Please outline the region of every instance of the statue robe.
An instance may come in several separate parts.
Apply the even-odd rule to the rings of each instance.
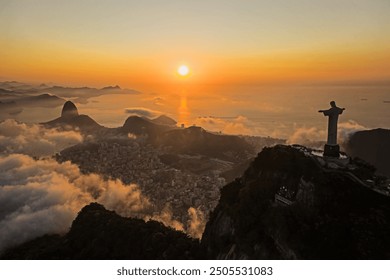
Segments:
[[[327,144],[330,145],[337,145],[337,129],[338,117],[343,111],[344,110],[338,107],[332,107],[332,108],[323,111],[324,115],[329,117],[328,122],[328,135]]]

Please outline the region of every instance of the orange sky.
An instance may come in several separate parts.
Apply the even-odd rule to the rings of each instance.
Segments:
[[[357,0],[352,3],[345,1],[319,1],[297,0],[293,6],[283,1],[255,3],[213,0],[207,3],[185,3],[175,0],[168,1],[163,5],[157,1],[141,4],[131,1],[119,1],[112,5],[104,1],[94,1],[94,6],[87,1],[82,3],[74,2],[38,0],[39,4],[21,0],[16,3],[8,2],[0,11],[2,37],[0,47],[1,64],[0,69],[0,79],[52,83],[67,85],[102,87],[115,84],[143,91],[169,92],[185,87],[191,87],[194,93],[205,87],[232,87],[244,85],[279,85],[315,83],[331,83],[335,81],[378,81],[388,80],[390,76],[390,40],[387,34],[390,29],[390,2],[379,0],[369,1]],[[191,76],[183,80],[176,75],[176,69],[181,64],[187,64],[191,69]],[[53,12],[62,10],[60,14]]]
[[[5,57],[2,61],[2,69],[6,69],[1,75],[23,81],[52,82],[68,85],[89,85],[101,87],[113,84],[149,91],[158,90],[162,91],[176,88],[184,82],[192,87],[213,86],[230,86],[246,84],[253,85],[281,84],[342,81],[357,80],[363,81],[378,80],[386,80],[390,75],[390,52],[385,48],[380,46],[376,49],[346,50],[320,50],[272,52],[255,55],[228,56],[203,54],[196,54],[187,59],[178,59],[172,56],[124,57],[113,54],[97,54],[93,51],[89,52],[77,50],[56,48],[29,47],[29,52],[24,52],[22,45],[8,49]],[[176,68],[183,63],[188,65],[191,69],[191,75],[184,79],[176,75]]]

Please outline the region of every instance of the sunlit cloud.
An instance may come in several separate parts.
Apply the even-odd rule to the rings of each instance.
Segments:
[[[295,130],[287,140],[287,144],[298,144],[310,147],[321,149],[323,148],[322,144],[326,142],[327,138],[327,131],[323,129],[320,129],[316,127],[300,127]],[[338,142],[341,144],[348,140],[349,136],[358,131],[367,130],[368,128],[364,126],[359,124],[355,121],[351,120],[346,121],[348,122],[342,122],[338,124]]]
[[[189,218],[187,222],[187,233],[191,236],[195,238],[201,238],[205,228],[207,220],[204,214],[201,210],[191,207],[188,210],[188,212]]]
[[[79,132],[75,131],[60,131],[56,129],[48,129],[40,125],[34,124],[27,124],[18,122],[14,120],[8,119],[0,123],[0,153],[21,153],[37,157],[44,156],[49,156],[68,147],[82,142],[83,138]]]
[[[114,210],[122,216],[142,216],[143,211],[151,206],[150,202],[141,192],[136,184],[125,185],[119,180],[104,180],[97,174],[83,175],[77,166],[69,162],[59,163],[51,159],[41,160],[35,160],[27,155],[17,154],[12,154],[5,156],[0,156],[0,205],[2,205],[0,212],[0,251],[10,246],[17,245],[23,242],[45,234],[62,234],[67,232],[72,222],[82,207],[94,201],[100,203],[110,210]]]
[[[133,108],[126,108],[125,111],[128,114],[140,116],[142,117],[153,118],[163,114],[162,112],[146,108],[142,107],[135,107]]]
[[[184,231],[184,225],[180,222],[173,218],[173,213],[170,205],[166,204],[164,208],[157,214],[152,216],[148,216],[144,218],[147,220],[153,220],[158,221],[162,223],[167,226],[180,231]]]
[[[346,142],[351,135],[358,131],[368,130],[369,128],[362,125],[353,120],[348,120],[347,122],[343,122],[338,125],[338,136],[340,140],[340,142]]]
[[[244,116],[238,116],[234,118],[222,118],[209,116],[207,117],[198,117],[195,121],[196,124],[208,130],[216,132],[220,132],[225,134],[238,135],[269,135],[267,130],[260,127],[256,123]]]

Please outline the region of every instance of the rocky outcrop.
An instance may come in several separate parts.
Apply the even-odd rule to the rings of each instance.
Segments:
[[[165,132],[171,129],[171,127],[154,123],[152,120],[143,117],[135,116],[135,115],[127,118],[123,126],[119,130],[123,133],[127,135],[129,133],[139,136],[146,136],[149,140],[153,142]]]
[[[348,158],[336,159],[324,158],[302,147],[278,146],[271,148],[266,148],[261,152],[242,177],[224,187],[219,203],[206,226],[201,245],[210,258],[225,259],[390,259],[390,242],[387,237],[390,233],[390,197],[364,182],[375,181],[372,171],[368,166],[352,161]],[[377,182],[381,186],[385,188],[387,182]]]
[[[177,122],[173,119],[165,115],[161,115],[158,117],[153,119],[152,121],[157,124],[171,126],[176,126]]]
[[[81,133],[86,134],[90,134],[97,135],[106,133],[108,129],[98,124],[97,122],[87,115],[80,115],[76,106],[72,101],[66,101],[63,107],[62,112],[60,117],[50,121],[43,123],[41,123],[47,127],[65,129],[75,129],[80,130]]]
[[[77,108],[74,103],[70,101],[66,101],[63,107],[61,115],[62,118],[70,118],[75,117],[79,115]]]

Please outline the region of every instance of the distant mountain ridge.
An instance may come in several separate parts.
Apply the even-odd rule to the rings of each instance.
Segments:
[[[59,91],[65,91],[65,90],[70,92],[75,91],[97,91],[101,90],[105,91],[116,90],[123,90],[119,85],[111,86],[107,86],[100,89],[86,86],[82,87],[73,87],[57,85],[51,85],[51,86],[44,84],[36,85],[32,85],[27,83],[23,83],[15,81],[5,81],[0,83],[0,90],[4,90],[9,92],[18,93],[36,93],[40,91],[49,91],[47,92],[54,91],[52,92]],[[126,91],[130,90],[125,89]]]
[[[25,96],[21,95],[17,96],[7,93],[0,93],[0,118],[9,118],[8,114],[9,115],[13,115],[22,112],[24,108],[34,108],[38,107],[47,108],[51,108],[61,106],[65,100],[57,96],[46,93],[34,96]]]
[[[57,85],[45,85],[47,84],[34,85],[26,83],[22,83],[15,81],[6,81],[4,82],[0,82],[0,101],[2,94],[7,94],[17,98],[21,96],[27,96],[25,95],[34,96],[44,94],[56,95],[60,98],[71,98],[79,103],[87,103],[89,98],[110,94],[138,94],[139,92],[135,90],[131,89],[122,89],[119,85],[113,86],[107,86],[100,89],[96,88],[88,87],[69,87]]]

